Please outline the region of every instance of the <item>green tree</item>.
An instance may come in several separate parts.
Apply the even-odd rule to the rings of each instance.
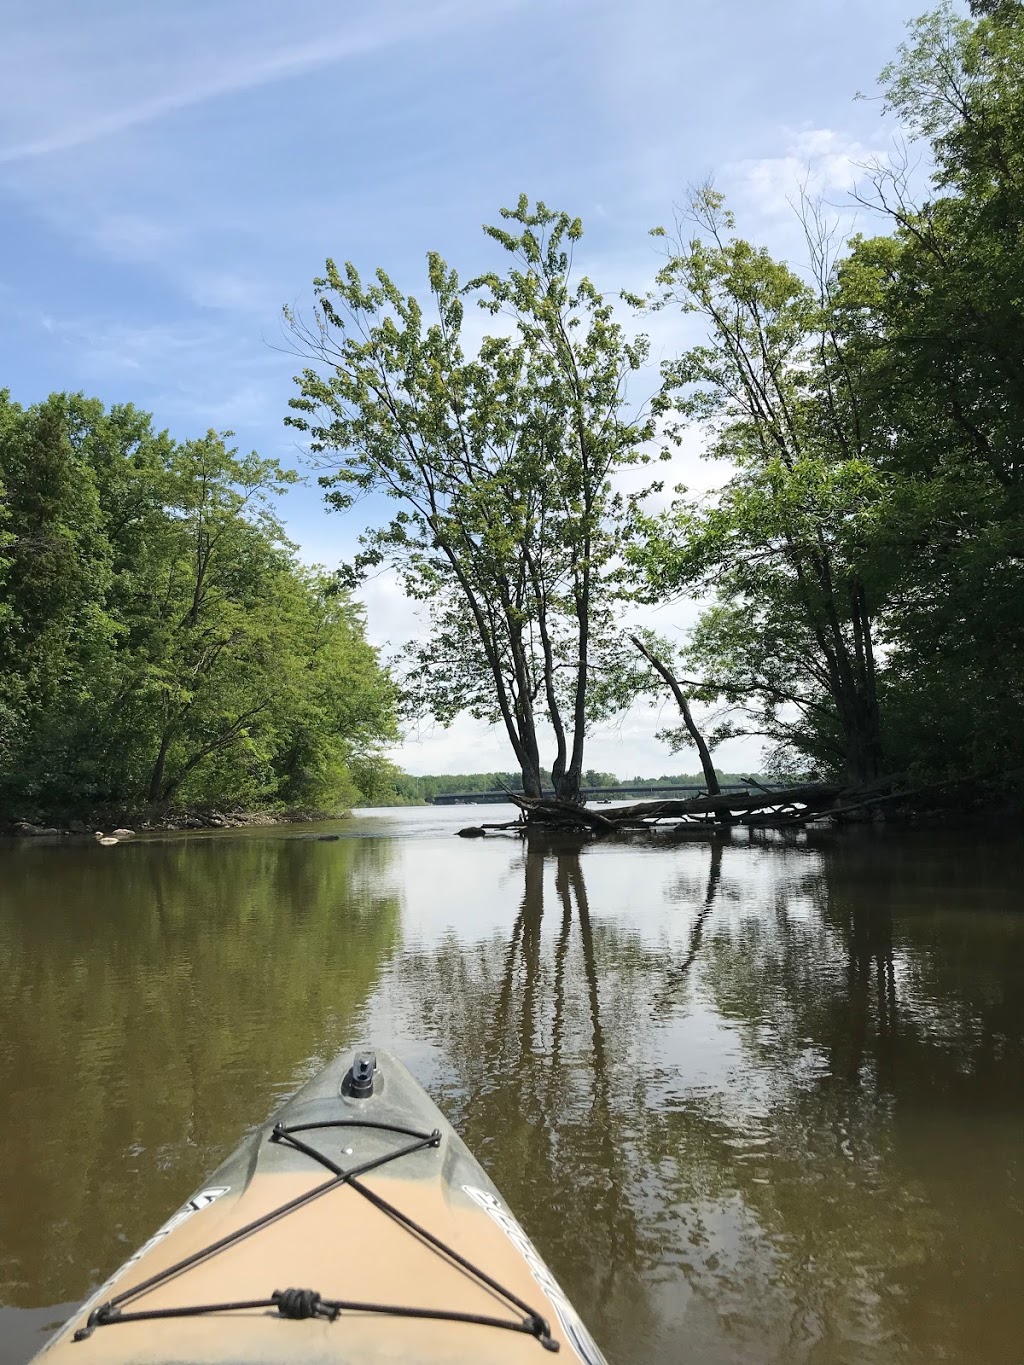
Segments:
[[[653,426],[625,417],[625,384],[647,354],[644,340],[629,341],[592,282],[572,276],[572,255],[582,224],[523,197],[514,210],[501,210],[507,225],[484,229],[512,260],[505,274],[486,274],[465,287],[437,254],[428,257],[432,324],[415,298],[405,297],[383,270],[366,286],[352,264],[340,271],[331,260],[317,285],[318,309],[312,329],[288,315],[302,354],[320,365],[301,374],[290,423],[308,431],[329,472],[323,478],[331,505],[347,509],[359,493],[381,492],[401,504],[392,522],[366,532],[355,569],[386,563],[396,566],[407,595],[428,605],[430,636],[410,651],[410,690],[421,708],[446,724],[461,712],[504,725],[529,795],[541,793],[541,724],[553,731],[552,779],[560,798],[578,799],[586,730],[596,711],[589,685],[595,658],[613,632],[611,573],[623,511],[613,480],[621,466],[641,460]],[[466,292],[510,323],[510,335],[486,337],[470,359],[461,344]]]
[[[903,162],[877,169],[872,192],[864,196],[892,229],[891,236],[857,241],[840,274],[845,309],[861,328],[863,402],[887,438],[875,457],[895,491],[873,538],[873,557],[895,585],[883,629],[889,659],[884,685],[891,749],[901,762],[937,774],[1014,766],[1024,754],[1014,718],[1024,704],[1024,594],[1021,590],[1021,548],[1024,540],[1024,7],[1013,3],[974,7],[987,15],[972,23],[945,7],[912,24],[910,39],[881,77],[887,105],[913,136],[930,144],[934,170],[929,195],[916,203]]]
[[[225,751],[246,752],[258,787],[270,754],[258,736],[266,731],[255,723],[269,711],[289,672],[290,652],[285,653],[288,611],[288,563],[283,531],[270,509],[269,496],[281,491],[288,480],[276,462],[252,456],[241,459],[212,431],[203,440],[189,442],[175,451],[166,473],[165,503],[171,514],[158,573],[161,610],[151,623],[150,647],[139,656],[144,669],[134,680],[134,705],[144,704],[153,719],[154,742],[147,782],[148,801],[167,805],[199,764]]]
[[[0,759],[0,800],[7,809],[69,815],[98,809],[283,803],[331,808],[360,799],[361,786],[372,784],[382,744],[395,737],[394,693],[364,637],[362,617],[335,582],[301,568],[273,510],[273,500],[294,478],[274,462],[237,454],[217,433],[180,445],[152,429],[151,418],[130,407],[105,408],[79,395],[54,395],[43,404],[23,410],[6,399],[0,406],[0,474],[4,482],[3,614],[0,618],[0,713],[5,721]]]
[[[1024,704],[1024,593],[1020,592],[1024,534],[1024,6],[976,4],[974,21],[944,7],[911,24],[910,38],[881,76],[886,105],[913,138],[929,146],[933,171],[923,203],[914,195],[909,156],[876,167],[863,201],[882,214],[890,235],[855,239],[838,253],[811,212],[809,281],[732,235],[732,222],[713,191],[696,197],[697,237],[676,242],[660,278],[659,306],[675,303],[705,319],[710,338],[665,369],[681,417],[710,434],[710,453],[730,460],[735,472],[716,497],[703,504],[682,500],[666,518],[647,523],[647,547],[633,555],[652,596],[682,591],[717,594],[693,635],[688,656],[705,701],[717,696],[746,710],[750,726],[788,753],[856,780],[876,777],[883,765],[939,776],[1015,767],[1024,754],[1016,718]]]
[[[733,233],[734,223],[719,194],[707,187],[693,197],[690,225],[698,230],[688,241],[682,222],[659,278],[655,308],[677,307],[704,320],[709,338],[664,367],[665,387],[681,424],[698,426],[709,435],[708,456],[729,461],[735,472],[716,496],[703,503],[681,498],[665,516],[644,521],[646,540],[629,554],[652,599],[685,592],[717,595],[695,629],[687,661],[701,672],[696,695],[706,701],[722,698],[747,712],[747,732],[768,736],[780,750],[868,781],[881,773],[882,752],[874,655],[874,619],[877,608],[865,570],[864,529],[881,490],[872,461],[872,431],[864,422],[842,317],[835,306],[837,283],[826,236],[808,216],[814,285]]]
[[[4,577],[5,610],[0,621],[0,686],[6,725],[5,747],[8,762],[25,762],[45,782],[51,775],[52,748],[73,742],[76,707],[87,694],[89,673],[101,669],[116,627],[103,605],[111,577],[111,555],[92,469],[73,439],[60,395],[30,409],[21,409],[4,394],[0,406],[0,475],[6,487],[4,527],[7,540]]]
[[[273,761],[278,797],[292,807],[330,808],[340,802],[375,804],[388,789],[393,768],[382,759],[381,743],[399,738],[395,722],[395,689],[382,672],[375,652],[366,642],[363,610],[339,589],[335,578],[317,572],[295,573],[290,579],[295,601],[290,615],[293,658],[287,672],[290,682],[275,713],[276,751]]]

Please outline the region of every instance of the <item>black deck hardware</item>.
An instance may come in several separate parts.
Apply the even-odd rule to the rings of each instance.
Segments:
[[[375,1074],[377,1069],[375,1053],[371,1051],[357,1054],[343,1084],[343,1092],[354,1099],[364,1099],[373,1095]]]

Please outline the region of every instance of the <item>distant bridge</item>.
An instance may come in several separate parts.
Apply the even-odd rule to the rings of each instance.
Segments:
[[[665,797],[706,795],[707,787],[699,785],[675,786],[656,786],[632,784],[623,784],[612,787],[581,788],[581,796],[588,800],[608,800],[614,797],[632,795],[645,796],[649,799],[656,800]],[[436,805],[469,804],[495,804],[509,802],[509,794],[503,790],[492,791],[436,794],[430,802]],[[747,792],[751,788],[746,784],[723,784],[721,792]],[[549,790],[542,793],[546,797],[554,797],[554,792]]]

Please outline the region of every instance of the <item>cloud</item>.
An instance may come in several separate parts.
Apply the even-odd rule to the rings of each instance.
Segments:
[[[588,737],[584,761],[587,768],[611,772],[623,779],[635,776],[651,777],[699,770],[699,761],[693,749],[671,754],[666,744],[654,738],[657,731],[676,722],[675,712],[666,706],[635,706],[620,724],[596,727]],[[392,750],[389,757],[403,769],[415,774],[456,773],[515,770],[517,761],[502,727],[489,727],[461,716],[449,729],[429,725],[407,735],[404,742]],[[757,769],[762,759],[762,745],[756,738],[742,738],[725,742],[713,755],[716,766],[729,771]],[[552,742],[542,746],[542,758],[549,758],[554,752]]]
[[[22,311],[22,325],[33,323],[48,334],[52,350],[64,372],[67,387],[83,383],[105,392],[114,387],[120,398],[129,397],[155,413],[158,423],[168,422],[189,434],[211,427],[244,431],[248,440],[254,427],[278,422],[290,361],[250,338],[240,337],[230,323],[193,321],[135,324],[114,320],[63,318],[39,312],[31,319]]]
[[[136,325],[119,321],[61,319],[46,314],[40,319],[45,329],[75,356],[79,370],[88,377],[106,379],[130,372],[161,373],[191,357],[200,365],[219,340],[214,331],[192,322]]]
[[[196,269],[184,271],[184,281],[187,294],[194,303],[203,309],[223,310],[239,314],[254,314],[261,318],[279,320],[281,299],[272,282],[260,277],[255,270],[249,273],[232,270]]]
[[[167,224],[134,212],[102,213],[91,230],[97,246],[114,259],[132,262],[149,262],[163,255],[176,241],[178,235]]]
[[[336,11],[309,2],[289,7],[291,30],[316,31],[316,38],[294,43],[268,10],[261,25],[255,23],[249,8],[221,2],[209,8],[199,44],[185,28],[154,17],[146,6],[147,20],[118,15],[117,47],[123,59],[135,53],[152,92],[117,101],[122,82],[105,79],[113,73],[90,22],[72,25],[62,47],[48,45],[46,65],[31,64],[31,80],[25,76],[25,60],[41,43],[32,20],[5,33],[6,58],[0,65],[0,116],[6,122],[27,123],[32,131],[0,148],[0,165],[66,152],[205,102],[295,77],[472,19],[480,10],[462,0],[372,7],[374,19],[347,23],[343,30],[323,31],[323,21]],[[261,48],[244,47],[245,35],[260,31],[265,39]],[[489,0],[488,15],[507,8],[518,0]],[[82,61],[95,76],[91,90],[75,66]],[[138,67],[128,87],[140,85]],[[164,51],[163,37],[169,36],[169,51]],[[118,75],[131,65],[123,60]]]
[[[613,722],[594,727],[587,740],[586,765],[621,777],[694,771],[700,766],[695,752],[687,750],[675,755],[655,736],[658,731],[678,724],[674,703],[667,697],[653,702],[639,700]],[[390,756],[401,768],[417,774],[514,770],[515,758],[505,731],[461,715],[447,730],[427,720],[407,731],[403,743],[393,749]],[[404,642],[422,633],[425,626],[423,607],[404,598],[394,572],[389,570],[366,582],[358,595],[367,609],[368,638],[387,655]],[[644,625],[679,643],[698,615],[699,605],[688,601],[634,609],[622,618],[622,630]],[[730,770],[759,766],[763,747],[757,738],[743,738],[727,742],[715,754],[716,765]],[[542,729],[542,755],[548,762],[554,752],[554,738]],[[337,518],[339,543],[348,536],[343,518]],[[707,707],[693,708],[699,725],[710,712]],[[320,554],[321,561],[333,558],[328,554]],[[335,545],[334,563],[339,556]]]
[[[767,216],[793,214],[793,205],[802,191],[821,196],[852,191],[863,178],[866,165],[887,158],[886,147],[871,146],[843,132],[827,128],[808,128],[785,133],[785,151],[781,155],[735,161],[725,167],[721,180],[746,208]]]
[[[426,626],[426,607],[406,597],[402,591],[396,572],[392,569],[387,569],[366,580],[358,595],[367,609],[369,641],[387,652],[395,650],[423,633]],[[354,551],[357,532],[352,519],[337,515],[332,519],[339,524],[338,544],[343,545],[349,541]]]

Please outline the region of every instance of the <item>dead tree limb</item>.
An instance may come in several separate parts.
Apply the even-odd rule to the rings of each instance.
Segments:
[[[618,823],[614,819],[575,803],[553,798],[532,799],[510,794],[511,798],[527,815],[527,819],[534,823],[550,823],[558,825],[580,824],[599,832],[606,832],[615,828]]]
[[[669,687],[675,698],[687,730],[697,749],[710,795],[720,795],[720,787],[707,744],[695,723],[686,697],[678,681],[666,664],[651,651],[637,635],[629,635],[630,641],[648,661]]]
[[[532,828],[588,830],[597,836],[632,829],[650,828],[664,821],[674,822],[677,829],[689,827],[696,831],[729,828],[739,820],[745,824],[753,812],[770,812],[776,821],[787,807],[801,806],[806,808],[806,818],[812,818],[812,813],[827,812],[842,795],[848,795],[848,789],[826,784],[811,784],[757,793],[724,793],[685,799],[667,799],[643,802],[599,812],[556,798],[529,798],[510,792],[510,798],[524,814],[527,824]]]

